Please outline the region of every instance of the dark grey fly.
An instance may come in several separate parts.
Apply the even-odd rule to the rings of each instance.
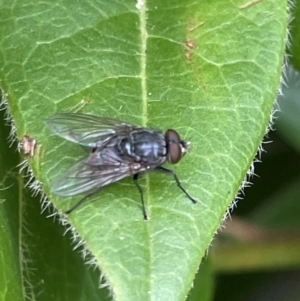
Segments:
[[[169,174],[173,176],[178,186],[193,203],[197,202],[189,195],[182,186],[177,176],[173,171],[161,166],[165,161],[174,164],[178,163],[187,151],[188,147],[188,143],[182,140],[177,132],[171,129],[167,130],[164,135],[162,131],[140,127],[115,119],[85,114],[67,113],[61,113],[49,117],[46,121],[47,126],[56,134],[68,140],[82,145],[90,150],[89,155],[79,161],[54,181],[52,185],[51,191],[55,194],[62,196],[70,196],[84,194],[86,195],[65,213],[69,214],[86,199],[106,186],[128,176],[132,176],[141,196],[142,207],[144,219],[147,219],[142,189],[138,182],[139,174],[144,171],[155,170]]]

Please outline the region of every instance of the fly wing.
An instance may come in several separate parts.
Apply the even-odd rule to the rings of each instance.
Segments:
[[[88,157],[83,159],[78,162],[52,183],[51,192],[61,196],[71,196],[86,193],[90,193],[97,190],[102,187],[115,182],[123,178],[147,169],[147,167],[142,167],[137,163],[130,161],[130,158],[122,158],[115,152],[113,148],[104,148],[103,150],[92,153]]]
[[[108,144],[111,140],[128,135],[133,129],[138,129],[140,128],[131,124],[116,119],[86,114],[68,113],[60,113],[49,117],[46,121],[46,124],[52,132],[70,141],[81,144],[81,145],[93,148],[100,148]]]

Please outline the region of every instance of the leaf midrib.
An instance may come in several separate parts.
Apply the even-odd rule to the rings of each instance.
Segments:
[[[147,42],[148,34],[146,26],[146,22],[147,6],[146,8],[147,1],[145,0],[144,1],[139,10],[140,30],[141,45],[140,62],[140,70],[142,101],[142,126],[146,127],[148,122],[147,90],[146,75],[146,58]],[[149,204],[150,196],[149,181],[149,177],[147,174],[145,178],[146,180],[146,185],[145,202],[148,219],[151,216],[149,208],[150,208]],[[148,237],[149,255],[148,261],[149,263],[149,272],[151,269],[153,255],[152,257],[152,249],[150,237],[149,221],[144,221],[147,222],[146,232]],[[151,291],[152,283],[152,275],[150,272],[150,277],[149,286],[147,291]]]

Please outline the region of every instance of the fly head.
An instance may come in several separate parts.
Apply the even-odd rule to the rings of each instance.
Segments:
[[[188,150],[188,142],[181,140],[180,136],[179,135],[175,130],[169,129],[166,132],[165,137],[167,145],[167,161],[172,164],[175,164],[179,162],[181,158],[185,155]]]

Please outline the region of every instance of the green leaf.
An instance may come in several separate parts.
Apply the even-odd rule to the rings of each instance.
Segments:
[[[64,234],[65,230],[63,226],[46,217],[49,212],[41,214],[39,201],[40,197],[32,197],[26,188],[22,188],[29,178],[24,176],[23,172],[19,173],[17,166],[20,162],[20,155],[14,151],[16,147],[15,143],[10,149],[7,143],[9,128],[4,123],[0,123],[1,144],[0,153],[1,164],[0,177],[0,219],[1,223],[0,232],[0,272],[0,299],[5,301],[26,300],[106,300],[107,290],[98,291],[99,273],[91,268],[87,270],[79,252],[74,252],[70,243],[70,233]],[[0,111],[1,120],[4,120],[4,111]]]
[[[149,219],[146,223],[142,217],[139,195],[130,178],[108,187],[93,197],[71,214],[68,219],[97,261],[110,285],[116,300],[185,300],[201,260],[229,204],[236,194],[254,157],[266,129],[279,82],[287,25],[286,1],[223,1],[156,1],[145,2],[136,7],[132,1],[103,3],[81,1],[79,6],[67,0],[60,1],[26,2],[18,0],[11,4],[7,2],[0,7],[1,71],[2,87],[7,95],[8,105],[16,126],[18,138],[27,134],[37,140],[38,146],[30,165],[45,192],[59,211],[64,211],[76,202],[78,198],[59,198],[49,193],[51,181],[86,154],[81,147],[54,136],[44,127],[44,119],[57,112],[81,112],[113,117],[143,126],[176,129],[182,137],[191,139],[192,151],[176,166],[172,167],[189,193],[200,201],[194,206],[177,187],[172,178],[152,172],[141,180]]]
[[[21,271],[19,263],[19,256],[18,252],[19,242],[18,236],[19,230],[19,223],[18,219],[19,203],[18,183],[17,178],[18,174],[15,165],[19,155],[7,146],[7,137],[9,134],[9,127],[4,125],[4,112],[0,110],[0,115],[2,122],[0,122],[0,160],[1,164],[0,173],[0,251],[0,299],[7,301],[21,300],[22,293],[21,276]]]

